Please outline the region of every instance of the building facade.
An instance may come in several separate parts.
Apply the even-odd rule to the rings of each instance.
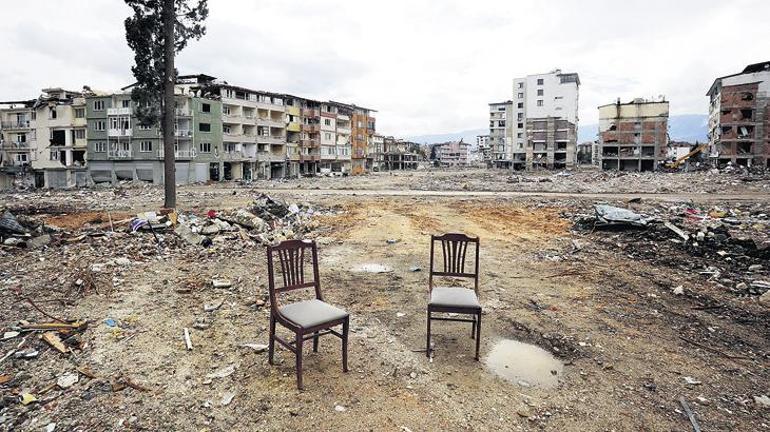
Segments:
[[[508,101],[492,103],[489,104],[489,127],[488,144],[490,148],[490,161],[492,165],[497,168],[510,168],[511,162],[512,122],[513,102],[509,99]]]
[[[749,65],[740,73],[717,78],[708,91],[709,101],[709,140],[710,156],[713,162],[719,165],[730,163],[746,166],[759,166],[770,168],[770,61]]]
[[[434,146],[435,158],[440,167],[463,167],[468,166],[469,161],[470,145],[469,143],[465,143],[461,140],[460,141],[446,142]]]
[[[14,184],[26,186],[53,188],[83,187],[89,184],[86,166],[86,134],[85,101],[82,92],[70,91],[59,88],[45,88],[37,99],[27,101],[0,103],[0,187],[9,187]]]
[[[668,146],[668,130],[669,102],[664,100],[658,101],[652,101],[638,98],[629,103],[621,103],[619,99],[616,103],[599,106],[599,141],[597,154],[594,163],[604,170],[639,171],[651,171],[657,169],[658,165],[667,158]]]
[[[557,169],[574,168],[576,161],[576,129],[575,124],[565,119],[552,117],[544,118],[528,118],[526,124],[527,143],[523,161],[527,170],[540,169]],[[518,152],[513,162],[517,164],[523,163]]]
[[[550,118],[566,120],[576,131],[578,125],[579,88],[580,81],[577,73],[563,73],[558,69],[545,74],[529,75],[525,77],[513,79],[512,148],[510,152],[512,161],[511,166],[515,169],[539,166],[541,161],[527,160],[528,155],[542,154],[527,146],[537,141],[527,134],[536,130],[528,127],[528,119],[546,119]],[[567,161],[566,166],[572,166],[576,158],[576,134],[571,134],[570,140],[567,145]],[[538,122],[530,122],[529,124],[541,124]],[[554,166],[562,166],[554,161]]]

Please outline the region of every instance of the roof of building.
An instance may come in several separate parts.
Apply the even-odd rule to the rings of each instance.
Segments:
[[[770,72],[770,61],[766,61],[752,64],[746,66],[742,72],[724,76],[716,78],[710,87],[706,95],[711,96],[718,83],[723,79],[742,75],[746,74],[766,71]]]
[[[508,101],[498,102],[494,102],[488,104],[490,105],[504,105],[511,104],[514,102],[511,100],[506,100]]]

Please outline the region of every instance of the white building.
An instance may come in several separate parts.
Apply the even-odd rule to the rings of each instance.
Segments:
[[[578,73],[562,73],[559,68],[549,73],[532,75],[513,80],[512,113],[508,116],[511,124],[512,149],[507,152],[511,155],[514,169],[520,169],[525,167],[526,150],[529,138],[526,129],[528,119],[544,119],[549,117],[566,120],[573,124],[576,130],[578,125],[578,93],[580,82]]]

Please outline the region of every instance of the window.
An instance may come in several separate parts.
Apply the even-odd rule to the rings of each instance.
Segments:
[[[324,119],[324,124],[327,126],[331,126],[331,120],[329,119]]]
[[[152,142],[150,141],[141,141],[140,143],[140,147],[139,151],[143,153],[147,153],[152,152]]]
[[[520,102],[517,104],[517,108],[522,109],[523,109],[523,104],[524,103]]]
[[[26,141],[26,134],[17,134],[16,139],[17,137],[17,143],[25,143]]]
[[[523,92],[519,92],[517,96],[518,99],[522,99],[524,98],[524,94]]]
[[[233,93],[232,89],[224,89],[223,96],[223,97],[228,98],[233,98]]]
[[[222,108],[222,113],[225,115],[229,115],[231,114],[231,110],[229,106],[223,105]],[[204,104],[204,107],[203,112],[210,112],[210,104]]]
[[[199,144],[199,151],[202,153],[211,153],[211,143],[206,142],[202,142],[200,143]]]
[[[148,130],[152,129],[152,126],[150,125],[142,125],[141,123],[137,126],[139,130]]]
[[[519,112],[517,115],[517,120],[519,120],[519,121],[523,120],[523,113]]]
[[[57,150],[51,150],[49,153],[49,160],[54,161],[59,161],[59,151]]]
[[[52,107],[49,112],[49,119],[56,119],[57,117],[57,111],[56,107]]]
[[[25,153],[17,153],[15,156],[16,163],[17,162],[21,162],[23,163],[28,161],[27,154]]]
[[[540,78],[541,79],[537,79],[537,85],[543,85],[544,83],[544,79]]]
[[[204,132],[210,132],[211,130],[211,124],[209,123],[199,123],[199,131]]]
[[[231,128],[230,125],[223,125],[223,133],[228,134],[232,133],[231,132]]]
[[[125,99],[121,101],[121,106],[124,108],[130,108],[130,101],[129,99]]]
[[[498,123],[498,127],[505,127],[505,121],[503,120],[499,120]]]
[[[519,82],[518,84],[518,88],[521,88],[519,89],[523,88],[523,84],[524,84],[523,82]]]
[[[76,108],[75,111],[75,118],[85,118],[85,109],[83,108]]]
[[[537,100],[537,106],[543,106],[543,100]]]
[[[104,109],[104,101],[102,100],[97,100],[93,102],[93,107],[94,111],[103,111]]]
[[[331,140],[332,138],[332,137],[331,133],[325,133],[325,139],[327,140]]]
[[[106,152],[107,146],[106,147],[106,142],[100,142],[102,141],[98,142],[95,142],[94,145],[94,152],[97,152],[102,153]]]
[[[93,126],[93,130],[98,131],[104,131],[105,129],[105,121],[101,120],[97,120],[92,123]]]
[[[211,112],[211,105],[207,103],[202,103],[201,107],[201,111],[204,112],[208,113]],[[224,111],[224,106],[223,108],[223,113]]]
[[[517,133],[517,138],[523,138],[523,133],[519,132],[521,133]]]
[[[537,96],[543,96],[544,94],[544,90],[542,89],[538,89],[537,92]]]
[[[517,129],[518,128],[520,129],[524,127],[523,123],[518,123],[517,125]]]
[[[86,137],[86,133],[85,129],[74,129],[75,139],[83,139]]]

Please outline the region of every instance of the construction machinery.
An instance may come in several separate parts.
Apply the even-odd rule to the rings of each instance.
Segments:
[[[671,169],[677,169],[686,161],[690,158],[702,152],[707,149],[709,144],[705,142],[705,144],[698,145],[692,150],[687,154],[678,158],[674,161],[665,163],[665,167]]]

